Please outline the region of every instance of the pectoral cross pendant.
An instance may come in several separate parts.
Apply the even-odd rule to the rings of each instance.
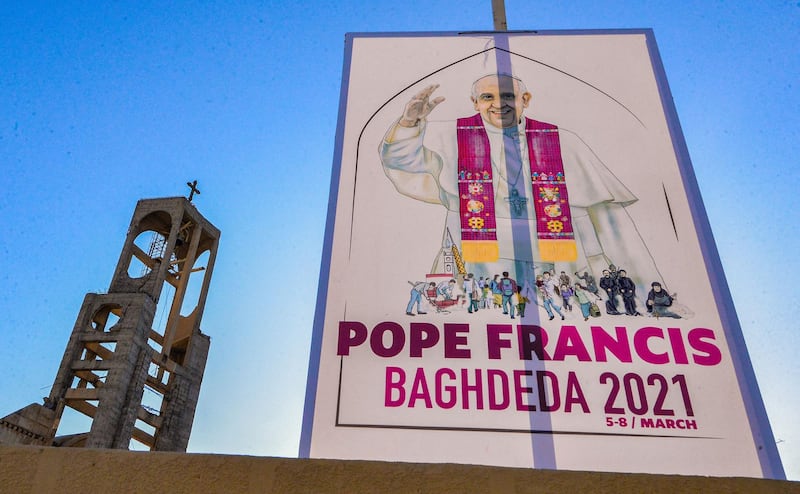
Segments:
[[[513,187],[510,191],[510,196],[505,199],[510,205],[511,212],[513,218],[519,218],[523,216],[527,202],[527,198],[520,196],[518,190]]]

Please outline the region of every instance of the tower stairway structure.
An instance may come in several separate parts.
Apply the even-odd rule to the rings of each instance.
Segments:
[[[152,451],[186,451],[191,430],[211,340],[200,328],[221,232],[200,214],[190,201],[181,197],[142,200],[138,202],[108,292],[86,294],[50,393],[41,405],[35,403],[0,419],[0,444],[16,444],[129,449],[132,439]],[[58,435],[65,410],[76,411],[90,418],[90,430],[66,435]],[[157,312],[167,314],[166,322],[155,324]]]

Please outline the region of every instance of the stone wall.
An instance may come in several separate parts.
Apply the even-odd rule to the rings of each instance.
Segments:
[[[219,455],[24,446],[0,446],[0,494],[141,493],[197,494],[312,493],[438,493],[473,493],[498,494],[591,492],[604,493],[681,493],[714,492],[755,494],[762,493],[800,493],[800,483],[742,478],[719,478],[533,470],[447,464],[420,464],[325,460],[311,460]]]

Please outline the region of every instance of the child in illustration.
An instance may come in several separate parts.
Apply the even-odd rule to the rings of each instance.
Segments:
[[[530,301],[523,293],[522,287],[517,286],[517,293],[518,303],[517,305],[519,313],[520,318],[523,318],[525,315],[525,307]]]
[[[543,284],[543,279],[542,275],[536,275],[534,283],[535,287],[534,294],[535,292],[535,303],[538,305],[543,307],[543,304],[539,301],[544,299]]]
[[[648,294],[647,303],[647,310],[655,317],[660,317],[681,318],[681,316],[669,310],[668,307],[672,306],[673,302],[673,297],[671,296],[664,290],[659,282],[652,282],[652,288]]]
[[[436,285],[432,282],[429,284],[423,281],[411,282],[413,281],[407,281],[412,287],[410,294],[410,299],[407,305],[406,311],[406,315],[412,316],[416,315],[412,311],[415,304],[416,306],[417,314],[422,315],[427,314],[421,310],[421,299],[426,287],[430,286],[430,289],[435,289]]]
[[[492,308],[493,299],[493,295],[492,293],[487,279],[482,289],[482,295],[481,299],[482,303],[482,308],[488,309]]]
[[[572,312],[573,308],[570,300],[574,293],[570,287],[569,284],[563,283],[560,288],[560,294],[562,298],[563,303],[563,307],[567,309],[570,312]]]
[[[494,308],[498,308],[502,307],[502,290],[500,287],[500,275],[495,274],[490,284],[490,288],[492,292]]]
[[[578,283],[575,283],[574,288],[574,293],[577,300],[580,306],[584,321],[588,321],[590,314],[591,301],[590,296],[590,292],[584,287]]]
[[[521,293],[527,300],[526,304],[538,304],[538,289],[527,280],[525,280],[522,285]]]

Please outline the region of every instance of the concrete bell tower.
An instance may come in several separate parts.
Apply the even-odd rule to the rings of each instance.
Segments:
[[[218,247],[220,231],[199,213],[188,198],[175,197],[138,201],[108,293],[86,295],[51,390],[43,405],[32,404],[0,420],[0,443],[128,449],[132,438],[153,451],[185,451],[188,443],[211,339],[199,330]],[[92,419],[89,431],[59,437],[58,428],[66,408],[76,411]],[[146,389],[151,402],[156,406],[148,406],[142,401]]]

